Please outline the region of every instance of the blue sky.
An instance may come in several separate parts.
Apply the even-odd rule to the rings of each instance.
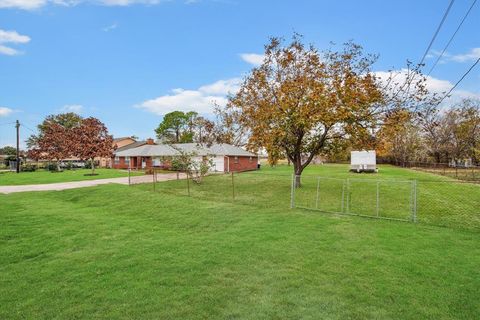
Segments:
[[[293,31],[303,34],[306,42],[311,42],[321,49],[329,47],[330,41],[341,43],[351,39],[364,46],[367,52],[380,54],[375,71],[404,67],[406,59],[419,62],[448,4],[449,0],[427,1],[269,1],[217,0],[178,1],[134,0],[0,0],[0,146],[15,143],[13,125],[4,125],[18,119],[27,126],[22,129],[22,141],[31,133],[27,127],[33,129],[46,115],[71,110],[101,119],[115,136],[137,135],[142,138],[150,137],[165,113],[175,109],[210,112],[212,99],[223,104],[226,92],[235,90],[239,79],[248,72],[257,61],[269,36],[290,37]],[[480,55],[480,2],[474,8],[450,47],[446,56],[432,74],[431,85],[433,90],[444,90],[452,86]],[[456,0],[426,62],[428,67],[436,53],[443,48],[473,0]],[[460,84],[456,96],[480,96],[480,66]]]

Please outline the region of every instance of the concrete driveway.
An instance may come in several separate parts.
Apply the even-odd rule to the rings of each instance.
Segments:
[[[112,183],[126,185],[130,184],[129,183],[128,177],[123,177],[119,178],[102,179],[68,182],[45,184],[28,185],[8,186],[0,186],[0,193],[6,194],[20,192],[45,191],[57,191],[102,185]],[[146,175],[142,176],[132,176],[130,182],[132,184],[147,183],[151,183],[153,179],[153,175]],[[168,173],[166,174],[157,174],[157,180],[158,182],[178,179],[176,173]],[[180,174],[179,178],[184,179],[186,175]]]

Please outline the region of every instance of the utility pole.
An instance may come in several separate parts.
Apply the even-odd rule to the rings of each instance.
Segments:
[[[18,120],[16,120],[16,126],[15,124],[16,130],[16,173],[19,173],[20,171],[20,157],[19,140],[19,132],[20,124]]]

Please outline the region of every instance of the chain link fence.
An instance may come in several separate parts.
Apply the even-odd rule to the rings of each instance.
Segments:
[[[313,176],[301,176],[301,187],[294,188],[294,177],[292,177],[291,190],[291,207],[301,208],[326,212],[375,218],[417,222],[432,225],[480,230],[480,185],[463,181],[395,180],[355,179],[341,179]]]
[[[480,184],[454,180],[443,181],[439,180],[387,180],[351,178],[344,179],[303,174],[301,178],[301,185],[298,189],[294,187],[295,176],[256,171],[243,173],[213,174],[203,177],[201,182],[186,177],[185,173],[160,172],[150,175],[131,177],[133,186],[161,194],[168,194],[221,203],[231,203],[268,208],[276,208],[282,210],[289,207],[314,210],[331,213],[353,215],[374,218],[407,221],[440,226],[457,227],[480,230]]]
[[[427,181],[419,180],[417,190],[418,221],[421,223],[451,227],[460,227],[480,230],[480,185],[478,184],[460,181]]]
[[[409,168],[414,170],[421,171],[452,178],[465,181],[480,182],[480,166],[477,166],[471,163],[445,163],[423,162],[406,161],[404,162],[380,161],[378,163],[386,163],[398,166],[405,168]]]
[[[292,207],[311,209],[327,212],[343,214],[363,216],[367,217],[408,221],[416,221],[417,208],[416,207],[416,181],[372,180],[374,179],[342,179],[314,176],[303,176],[301,179],[301,187],[295,189],[294,182],[292,182]]]
[[[198,199],[226,203],[232,203],[265,207],[288,208],[290,203],[290,180],[291,178],[289,174],[264,174],[260,172],[254,171],[253,172],[231,173],[213,173],[202,178],[200,182],[189,176],[187,180],[186,174],[182,173],[177,177],[177,173],[167,173],[165,172],[147,175],[140,177],[131,177],[131,184],[135,187],[160,193],[182,196],[187,196]]]

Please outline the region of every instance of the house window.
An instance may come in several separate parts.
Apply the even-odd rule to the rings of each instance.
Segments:
[[[249,157],[249,162],[252,163],[253,161],[253,157]]]
[[[125,165],[130,166],[130,157],[128,156],[126,157],[125,158]]]
[[[161,159],[159,157],[155,157],[154,159],[153,157],[153,166],[156,167],[160,167],[162,164]]]
[[[114,160],[114,164],[118,165],[120,163],[119,158],[120,157],[115,157]]]
[[[237,164],[239,163],[239,159],[238,156],[235,156],[234,159],[234,163]]]

